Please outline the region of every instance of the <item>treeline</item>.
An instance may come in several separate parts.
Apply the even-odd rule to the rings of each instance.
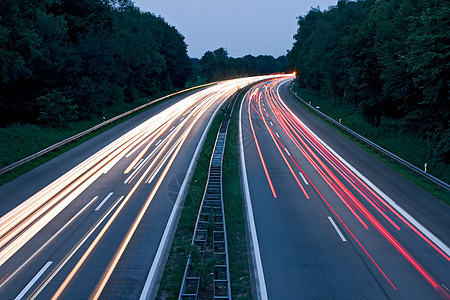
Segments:
[[[450,29],[450,2],[439,0],[381,0],[353,1],[341,0],[336,5],[323,12],[318,9],[313,9],[305,16],[298,19],[299,26],[294,46],[287,56],[290,65],[298,71],[298,81],[302,87],[318,91],[323,95],[332,98],[338,104],[340,100],[354,103],[374,126],[378,126],[383,118],[399,119],[403,129],[415,132],[435,145],[434,158],[450,164],[450,103],[449,99]]]
[[[269,55],[260,55],[256,57],[251,55],[247,55],[243,57],[235,58],[229,56],[227,50],[223,48],[219,48],[213,51],[209,51],[205,52],[201,59],[193,59],[194,67],[194,73],[207,82],[212,82],[232,78],[250,76],[268,74],[285,71],[287,67],[287,60],[286,56],[282,56],[275,58]]]
[[[187,54],[184,38],[174,27],[170,26],[161,18],[149,13],[140,12],[130,0],[49,0],[33,1],[1,0],[0,5],[0,126],[5,126],[15,123],[37,123],[54,126],[59,126],[70,120],[79,119],[86,119],[102,115],[102,110],[109,105],[133,101],[142,96],[148,97],[174,89],[184,87],[187,80],[192,74],[192,63]]]

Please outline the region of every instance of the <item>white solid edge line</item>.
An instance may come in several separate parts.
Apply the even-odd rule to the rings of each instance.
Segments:
[[[333,219],[329,216],[328,217],[328,218],[335,230],[336,231],[343,242],[346,242],[346,240],[344,236],[340,230],[337,226]]]
[[[254,263],[256,268],[255,273],[256,280],[257,298],[263,300],[268,299],[263,269],[258,240],[252,207],[248,183],[247,178],[247,174],[245,164],[245,159],[243,146],[242,133],[242,109],[245,97],[247,97],[248,91],[244,96],[244,97],[241,103],[239,115],[239,148],[240,156],[241,176],[243,185],[244,193],[245,206],[247,214],[247,217],[250,234],[250,245],[253,251],[251,251],[254,257]]]
[[[191,179],[193,175],[193,172],[208,132],[211,126],[212,122],[223,103],[217,107],[210,119],[203,133],[195,151],[187,172],[170,215],[158,248],[153,261],[148,275],[139,299],[141,300],[150,299],[151,294],[154,287],[156,277],[161,266],[163,255],[167,250],[170,235],[174,229],[175,221],[181,209],[181,205],[184,200]]]
[[[113,194],[113,192],[110,192],[104,199],[95,209],[95,211],[98,211],[104,204]]]
[[[343,163],[362,180],[368,185],[396,210],[398,212],[437,246],[449,256],[450,256],[450,248],[443,242],[431,232],[421,224],[412,216],[402,208],[392,199],[382,191],[374,184],[343,158],[338,154],[329,146],[322,140],[307,126],[294,114],[286,104],[283,104],[303,126],[337,158]],[[278,86],[277,91],[278,96],[281,99],[279,92],[279,87],[287,82],[287,81]]]
[[[30,289],[34,284],[42,275],[50,266],[52,263],[52,261],[48,261],[40,270],[32,279],[17,296],[16,296],[14,300],[19,300],[23,298],[24,296]]]

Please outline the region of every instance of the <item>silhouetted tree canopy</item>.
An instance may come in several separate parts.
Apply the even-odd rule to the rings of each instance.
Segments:
[[[143,13],[128,0],[45,0],[35,1],[1,0],[0,5],[0,125],[4,126],[19,122],[41,123],[46,125],[59,126],[68,120],[88,118],[100,114],[105,106],[118,102],[133,102],[139,97],[147,97],[176,88],[182,88],[192,73],[192,64],[187,54],[184,38],[174,27],[170,26],[161,18],[149,13]]]
[[[249,55],[237,58],[229,57],[227,50],[223,48],[219,48],[213,51],[206,51],[199,61],[195,60],[194,62],[199,76],[204,76],[207,82],[211,82],[238,77],[252,76],[257,75],[263,75],[285,71],[287,67],[287,60],[285,56],[281,56],[277,58],[269,55],[260,55],[256,57]]]
[[[290,64],[299,74],[298,81],[302,87],[318,91],[323,95],[330,96],[335,102],[344,101],[354,103],[374,126],[378,126],[383,117],[401,119],[404,130],[410,130],[419,134],[435,144],[435,155],[446,162],[450,163],[450,103],[449,99],[450,33],[450,2],[439,0],[377,0],[357,1],[339,0],[336,5],[323,12],[313,8],[306,16],[298,18],[298,28],[294,46],[287,55]]]

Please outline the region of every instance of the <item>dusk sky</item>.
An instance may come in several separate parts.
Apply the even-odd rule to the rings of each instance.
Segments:
[[[297,30],[297,21],[296,17],[307,14],[311,7],[318,7],[323,11],[332,5],[336,5],[337,0],[279,0],[275,1],[259,0],[229,0],[223,1],[207,0],[134,0],[135,5],[143,11],[148,11],[161,16],[170,24],[176,27],[180,33],[185,36],[185,40],[188,45],[188,53],[190,57],[201,58],[204,52],[222,47],[226,48],[231,57],[240,57],[247,54],[258,55],[272,55],[276,57],[286,54],[287,50],[291,48],[293,43],[293,36]]]

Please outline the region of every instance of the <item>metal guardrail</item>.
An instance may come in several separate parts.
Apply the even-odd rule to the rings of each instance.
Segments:
[[[416,166],[399,157],[378,145],[357,133],[325,114],[308,103],[296,94],[292,89],[292,81],[290,84],[290,90],[294,96],[295,96],[304,104],[309,108],[319,115],[361,141],[365,143],[387,156],[396,161],[405,167],[413,171],[436,184],[442,188],[450,191],[450,184],[447,183],[441,180],[422,170]]]
[[[210,163],[208,179],[198,215],[191,245],[198,251],[201,261],[204,261],[205,255],[205,251],[211,253],[214,260],[213,275],[213,299],[231,299],[231,293],[227,242],[223,202],[222,183],[222,164],[228,125],[228,120],[222,123],[218,133]],[[196,269],[193,263],[192,256],[190,256],[187,261],[178,300],[192,300],[197,299],[199,292],[201,276]],[[212,233],[212,241],[207,239],[211,239],[211,231]]]
[[[130,114],[140,110],[148,106],[173,96],[199,88],[210,85],[212,84],[205,84],[180,91],[173,93],[149,102],[138,107],[107,120],[84,131],[66,139],[44,149],[38,152],[20,160],[1,169],[0,170],[0,175],[4,173],[12,170],[15,168],[33,160],[66,144],[79,138],[96,130],[117,120]]]

